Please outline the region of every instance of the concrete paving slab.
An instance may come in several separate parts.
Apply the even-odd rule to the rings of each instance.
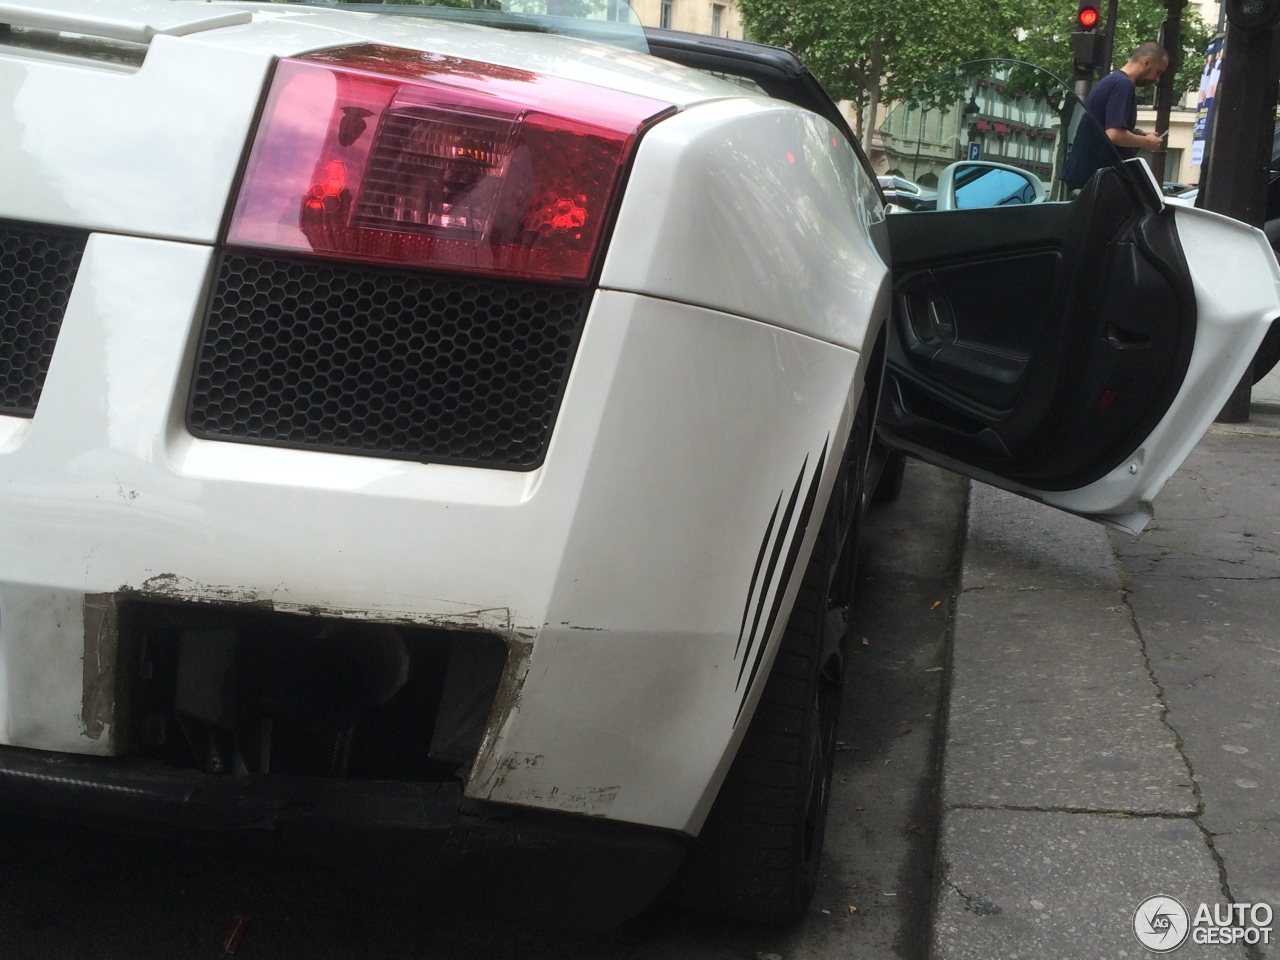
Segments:
[[[984,484],[972,484],[962,578],[962,590],[989,588],[1014,591],[1055,587],[1086,588],[1119,588],[1118,572],[1110,546],[1095,523],[1041,505]]]
[[[1280,904],[1280,735],[1280,557],[1280,433],[1267,425],[1280,417],[1254,407],[1250,422],[1229,430],[1216,425],[1155,501],[1156,523],[1138,539],[1112,534],[1128,589],[1128,602],[1141,629],[1153,672],[1168,706],[1167,722],[1178,732],[1204,805],[1199,821],[1211,835],[1224,867],[1228,886],[1236,901]],[[1280,949],[1276,944],[1258,948],[1255,957],[1280,957]]]
[[[1193,912],[1200,902],[1221,903],[1217,866],[1200,832],[1190,819],[1118,818],[1097,815],[989,810],[953,810],[944,815],[939,854],[944,871],[935,916],[931,960],[1042,960],[1065,957],[1081,960],[1149,957],[1132,932],[1132,916],[1143,898],[1160,894],[1176,897]],[[1187,944],[1177,952],[1189,960],[1244,959],[1244,948]]]
[[[1280,687],[1280,646],[1275,627],[1275,587],[1269,595],[1256,584],[1222,580],[1200,582],[1198,586],[1147,579],[1135,583],[1129,600],[1142,628],[1151,662],[1162,685],[1170,724],[1179,732],[1206,804],[1201,822],[1214,834],[1233,831],[1249,823],[1272,820],[1280,825]]]
[[[953,646],[953,674],[944,762],[944,803],[948,806],[983,806],[1173,814],[1191,814],[1197,809],[1189,772],[1178,752],[1173,734],[1161,721],[1162,710],[1126,608],[1108,592],[1054,590],[1015,592],[981,590],[965,592],[959,599]]]
[[[1276,374],[1273,406],[1255,404],[1249,424],[1217,425],[1156,501],[1156,521],[1137,539],[1071,519],[976,483],[971,489],[969,527],[953,643],[953,671],[943,772],[943,819],[931,958],[1147,957],[1132,933],[1132,913],[1140,899],[1163,892],[1191,907],[1234,901],[1280,904],[1280,672],[1280,428],[1280,371]],[[1280,958],[1277,946],[1221,947],[1188,943],[1179,956]]]
[[[1225,863],[1231,892],[1237,903],[1268,903],[1280,913],[1280,821],[1267,823],[1251,823],[1231,833],[1214,836],[1214,847]],[[1280,943],[1273,943],[1265,946],[1260,945],[1260,957],[1280,957]]]

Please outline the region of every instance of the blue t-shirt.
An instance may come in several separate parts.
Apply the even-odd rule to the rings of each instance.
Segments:
[[[1083,185],[1097,169],[1114,165],[1117,154],[1123,160],[1137,155],[1137,148],[1117,148],[1105,134],[1106,129],[1117,128],[1133,131],[1137,123],[1136,86],[1123,70],[1114,70],[1093,87],[1085,102],[1085,109],[1097,124],[1082,121],[1061,176],[1062,180],[1072,185]]]

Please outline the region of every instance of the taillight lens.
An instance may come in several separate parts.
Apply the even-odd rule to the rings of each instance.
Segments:
[[[532,279],[581,282],[590,279],[629,154],[644,125],[670,109],[670,104],[581,83],[494,65],[368,44],[283,61],[278,65],[228,230],[228,246],[285,250],[353,260],[478,272]]]

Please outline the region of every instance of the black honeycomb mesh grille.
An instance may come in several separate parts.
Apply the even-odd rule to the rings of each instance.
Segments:
[[[200,437],[427,461],[527,470],[541,464],[583,322],[589,291],[445,276],[403,274],[374,268],[350,268],[322,262],[278,259],[227,252],[222,255],[199,351],[188,412],[190,431]]]
[[[0,222],[0,414],[33,417],[40,397],[59,330],[87,241],[87,232],[60,231]]]

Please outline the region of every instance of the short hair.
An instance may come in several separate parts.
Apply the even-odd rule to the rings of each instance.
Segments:
[[[1130,63],[1137,62],[1146,58],[1150,58],[1158,60],[1169,61],[1169,54],[1162,45],[1154,41],[1148,41],[1139,45],[1134,51],[1129,60]]]

